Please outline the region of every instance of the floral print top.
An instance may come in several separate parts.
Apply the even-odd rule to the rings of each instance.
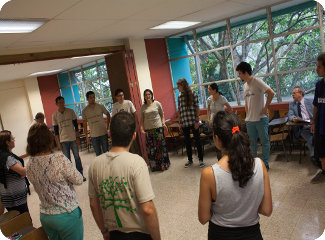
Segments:
[[[67,212],[70,213],[78,207],[78,202],[75,190],[74,191],[73,184],[80,185],[84,182],[82,176],[68,159],[61,153],[56,153],[47,155],[30,157],[27,166],[27,175],[39,197],[40,201],[40,212],[44,214],[53,215],[59,214]]]

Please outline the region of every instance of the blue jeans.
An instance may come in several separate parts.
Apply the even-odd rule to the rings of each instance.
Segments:
[[[257,148],[258,150],[257,141],[259,137],[262,147],[262,159],[265,165],[268,166],[269,161],[270,149],[270,144],[268,132],[268,128],[269,118],[265,117],[260,119],[260,121],[247,121],[246,123],[247,131],[251,144],[251,149],[255,157],[257,156]]]
[[[106,133],[105,135],[97,137],[92,137],[91,140],[94,150],[97,156],[101,155],[103,153],[108,152],[108,136]]]
[[[313,135],[310,130],[312,128],[309,126],[305,127],[303,127],[300,131],[300,136],[304,139],[306,140],[307,146],[310,152],[310,155],[311,157],[314,156],[314,148],[312,143],[313,139]]]
[[[51,215],[40,213],[40,220],[43,228],[50,240],[83,240],[83,221],[81,209],[79,207],[70,213],[69,212],[53,215]]]
[[[68,141],[66,142],[61,142],[62,147],[62,151],[65,156],[71,161],[70,149],[72,150],[76,165],[76,169],[83,175],[83,169],[81,161],[79,154],[79,150],[77,146],[76,141]]]

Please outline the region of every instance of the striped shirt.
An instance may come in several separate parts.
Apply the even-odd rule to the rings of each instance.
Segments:
[[[17,173],[11,170],[9,171],[10,167],[18,163],[21,167],[22,166],[21,162],[13,157],[14,156],[8,156],[6,164],[6,170],[5,174],[6,178],[7,188],[3,187],[5,185],[0,183],[0,194],[2,203],[5,208],[10,208],[19,206],[27,203],[27,199],[26,182],[25,178],[21,178],[21,176]]]

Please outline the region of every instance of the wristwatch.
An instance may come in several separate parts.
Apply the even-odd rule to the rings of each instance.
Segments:
[[[107,233],[108,232],[109,232],[108,228],[104,228],[106,229],[105,230],[100,232],[103,234],[103,235]]]

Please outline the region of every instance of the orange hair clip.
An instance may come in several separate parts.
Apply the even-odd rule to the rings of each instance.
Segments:
[[[233,134],[238,131],[239,133],[240,130],[238,126],[236,126],[232,128],[232,134]]]

